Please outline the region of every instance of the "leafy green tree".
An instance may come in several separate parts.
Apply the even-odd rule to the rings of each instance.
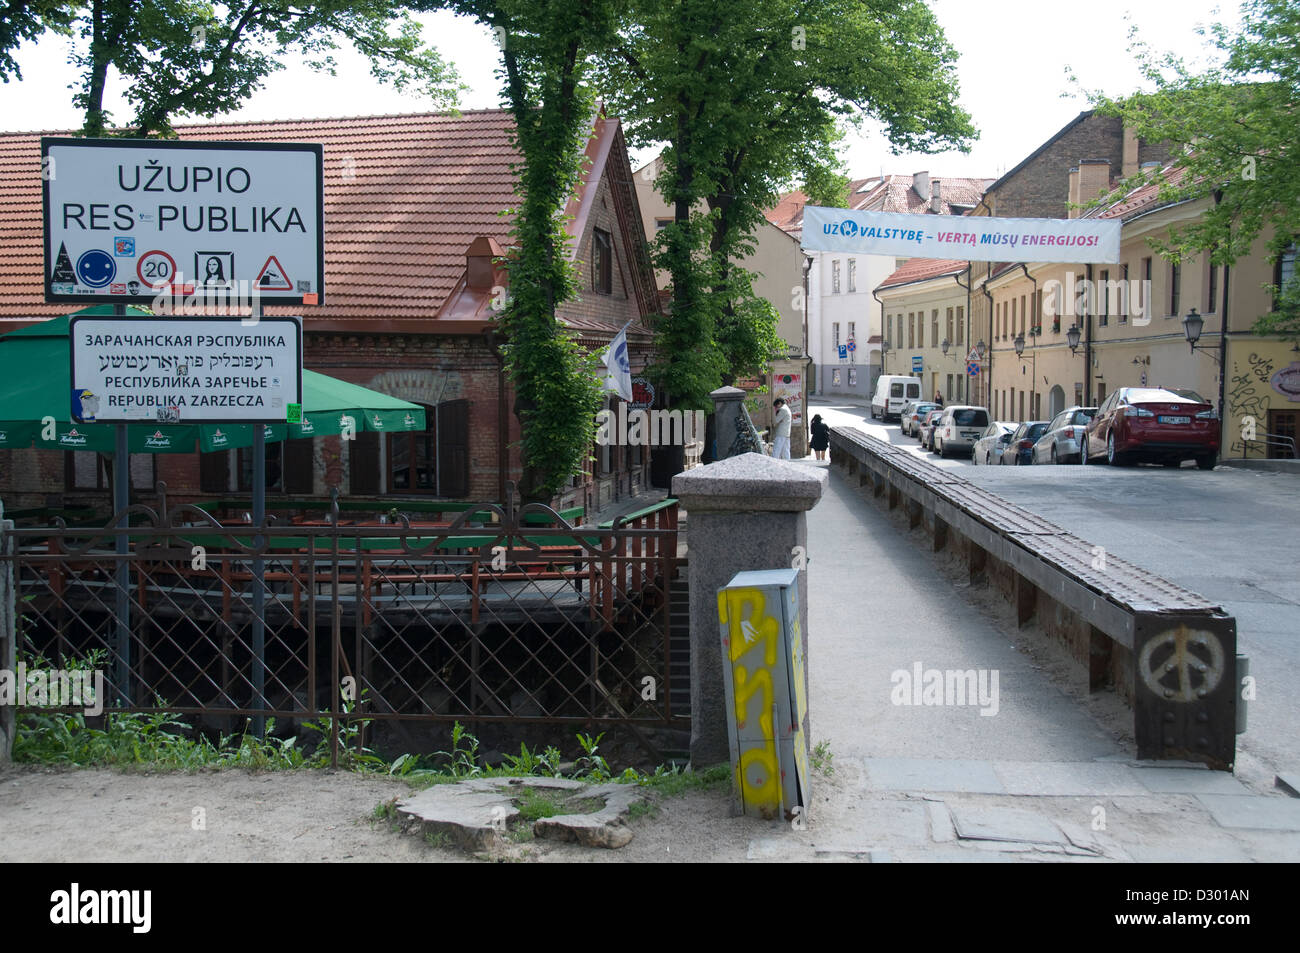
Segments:
[[[663,172],[656,185],[674,208],[674,223],[660,231],[659,264],[670,272],[674,291],[670,314],[658,325],[659,378],[674,399],[686,406],[701,406],[757,334],[744,323],[768,318],[743,300],[749,281],[733,279],[737,261],[748,254],[764,213],[784,187],[802,180],[820,198],[842,204],[847,197],[833,148],[843,129],[873,118],[896,148],[918,151],[968,147],[975,134],[967,113],[956,104],[955,54],[926,3],[916,0],[633,0],[616,54],[602,60],[603,88],[637,144],[666,143]]]
[[[285,53],[295,54],[314,69],[332,73],[341,37],[369,58],[373,75],[399,89],[418,86],[439,107],[452,107],[459,89],[453,70],[420,39],[420,25],[405,8],[420,9],[421,3],[394,4],[381,0],[320,0],[311,4],[286,0],[230,0],[219,5],[200,0],[90,0],[86,3],[59,4],[2,0],[20,8],[15,24],[0,27],[0,52],[11,48],[10,34],[34,40],[47,30],[74,31],[78,40],[71,58],[82,74],[73,102],[84,113],[83,134],[102,137],[111,123],[103,103],[113,69],[120,76],[134,113],[126,131],[133,135],[169,135],[173,119],[182,116],[212,117],[237,109],[263,85],[267,77],[284,66]],[[0,57],[0,76],[8,60]]]
[[[594,356],[586,354],[556,317],[557,307],[577,295],[577,273],[570,257],[564,210],[580,178],[595,115],[595,93],[585,82],[593,52],[612,40],[616,20],[614,0],[452,0],[445,5],[479,20],[495,32],[502,50],[504,97],[513,116],[515,144],[522,160],[514,169],[519,177],[518,208],[514,210],[513,242],[508,260],[511,299],[501,316],[507,366],[516,394],[515,413],[522,427],[520,495],[526,500],[549,500],[586,459],[593,439],[602,386]]]
[[[1130,45],[1152,90],[1117,99],[1090,94],[1099,112],[1122,117],[1142,139],[1186,146],[1172,159],[1175,175],[1158,176],[1160,201],[1181,201],[1214,198],[1214,203],[1201,217],[1173,226],[1167,238],[1150,242],[1159,253],[1175,260],[1209,250],[1213,264],[1230,265],[1246,254],[1262,235],[1274,261],[1300,237],[1300,131],[1300,6],[1292,0],[1250,0],[1243,6],[1243,22],[1238,32],[1218,23],[1207,31],[1220,62],[1198,73],[1173,55],[1156,55],[1136,36]],[[1273,288],[1278,308],[1258,320],[1255,332],[1300,338],[1300,283],[1292,282],[1284,289]],[[1107,200],[1113,200],[1142,182],[1158,179],[1156,172],[1146,171],[1128,178]]]
[[[52,31],[66,35],[71,33],[71,28],[78,5],[50,0],[0,0],[0,79],[7,83],[12,78],[22,80],[21,72],[12,54],[23,41],[36,39],[48,31]]]

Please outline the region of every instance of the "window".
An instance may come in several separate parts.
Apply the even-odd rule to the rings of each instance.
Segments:
[[[1274,283],[1279,290],[1279,295],[1283,289],[1293,284],[1295,280],[1296,268],[1297,246],[1293,244],[1283,250],[1276,263],[1274,270]],[[1275,309],[1279,306],[1275,303]]]
[[[852,258],[848,260],[848,292],[856,292],[856,259]]]
[[[956,336],[955,340],[958,345],[964,344],[964,306],[958,306],[956,310]]]
[[[955,341],[954,332],[954,310],[951,306],[946,309],[946,334],[945,339],[952,343]]]
[[[112,486],[112,455],[88,451],[74,451],[65,453],[65,490],[109,490]],[[130,490],[147,492],[155,490],[156,478],[156,458],[154,454],[135,453],[129,455],[128,463]]]
[[[1127,323],[1130,309],[1139,302],[1134,302],[1133,297],[1130,293],[1129,276],[1129,268],[1128,264],[1123,264],[1121,270],[1121,278],[1123,290],[1123,302],[1124,306],[1120,309],[1118,317],[1118,323],[1122,324]]]
[[[839,353],[840,341],[840,326],[839,322],[833,322],[833,345],[837,358]]]
[[[1026,303],[1027,299],[1027,295],[1022,295],[1020,299],[1020,323],[1021,333],[1025,333],[1028,326],[1032,326],[1027,323],[1028,317]]]
[[[1106,385],[1104,381],[1098,379],[1097,384],[1097,400],[1100,401],[1106,396]]]
[[[932,310],[931,337],[931,347],[936,347],[940,345],[939,332],[939,311],[937,308]]]
[[[613,251],[610,233],[600,229],[593,229],[593,257],[592,268],[593,290],[605,294],[612,294],[612,277]]]
[[[847,337],[847,342],[851,342],[856,343],[855,332],[855,322],[848,322]],[[848,357],[851,363],[855,363],[856,355],[856,350],[850,349],[848,353]]]
[[[897,317],[897,335],[894,340],[893,345],[896,349],[902,346],[903,336],[903,315],[900,313]]]
[[[1171,263],[1169,273],[1170,282],[1169,295],[1169,316],[1178,316],[1180,308],[1181,276],[1181,265],[1177,263]]]
[[[230,492],[229,469],[229,462],[230,452],[225,450],[200,453],[200,488],[202,492],[223,494]]]
[[[656,218],[655,223],[656,233],[657,233],[674,222],[674,218]]]
[[[832,260],[832,293],[840,293],[841,289],[840,282],[840,264],[839,260]]]
[[[907,348],[911,349],[915,347],[915,313],[908,313],[907,344]]]
[[[1100,311],[1098,323],[1100,327],[1109,325],[1110,305],[1109,270],[1102,270],[1099,272],[1101,292]]]
[[[1207,288],[1206,303],[1204,309],[1204,313],[1215,313],[1217,309],[1218,289],[1218,268],[1210,260],[1208,252],[1205,256],[1205,262],[1207,273]]]
[[[426,428],[422,431],[387,434],[387,457],[388,491],[393,493],[424,494],[448,498],[468,495],[468,400],[442,402],[436,406],[425,405]]]

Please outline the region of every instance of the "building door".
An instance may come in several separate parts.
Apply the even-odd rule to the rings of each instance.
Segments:
[[[1295,444],[1297,437],[1298,423],[1300,423],[1300,411],[1288,410],[1270,410],[1268,418],[1268,432],[1274,436],[1289,438]],[[1289,448],[1277,445],[1278,441],[1271,441],[1268,446],[1268,458],[1288,458],[1292,455]]]
[[[1063,388],[1058,385],[1052,387],[1049,393],[1049,406],[1048,419],[1054,418],[1064,410],[1064,406],[1065,396]]]

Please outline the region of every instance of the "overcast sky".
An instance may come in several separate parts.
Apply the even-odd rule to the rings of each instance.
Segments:
[[[958,67],[962,101],[982,134],[969,156],[954,152],[928,156],[893,156],[882,137],[870,132],[846,142],[845,159],[854,177],[927,170],[936,175],[996,176],[1007,170],[1088,106],[1067,81],[1064,67],[1071,66],[1084,87],[1118,95],[1137,88],[1140,78],[1128,50],[1126,13],[1152,47],[1204,63],[1206,42],[1194,30],[1219,18],[1236,25],[1240,6],[1233,0],[1092,0],[1070,4],[1041,0],[998,0],[989,4],[964,0],[932,0],[937,17],[960,56]],[[400,95],[372,80],[363,57],[341,50],[338,77],[322,77],[294,64],[274,76],[246,108],[226,119],[260,120],[424,112],[431,106],[418,98]],[[67,88],[77,77],[67,62],[68,46],[62,40],[47,38],[38,45],[26,44],[17,57],[25,80],[0,86],[0,130],[9,131],[69,129],[81,125]],[[444,14],[422,16],[426,38],[455,63],[469,89],[462,97],[461,108],[499,107],[498,51],[490,32],[471,21]],[[131,116],[120,96],[109,95],[105,104],[121,119]],[[644,151],[633,156],[637,165],[651,156]]]

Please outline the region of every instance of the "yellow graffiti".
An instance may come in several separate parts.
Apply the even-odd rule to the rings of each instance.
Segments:
[[[733,662],[748,651],[760,639],[764,644],[764,663],[770,667],[776,663],[778,643],[780,636],[780,620],[766,614],[766,599],[763,590],[755,588],[728,590],[731,615],[729,657]],[[745,618],[744,608],[750,607],[749,619]]]
[[[772,672],[767,669],[758,669],[752,676],[744,666],[736,665],[733,669],[735,684],[735,703],[737,724],[746,723],[751,699],[757,696],[756,710],[763,745],[744,751],[741,756],[739,778],[744,803],[758,808],[764,816],[773,816],[780,805],[780,773],[775,741],[772,713]],[[757,779],[751,776],[750,768],[757,765],[761,772]]]

